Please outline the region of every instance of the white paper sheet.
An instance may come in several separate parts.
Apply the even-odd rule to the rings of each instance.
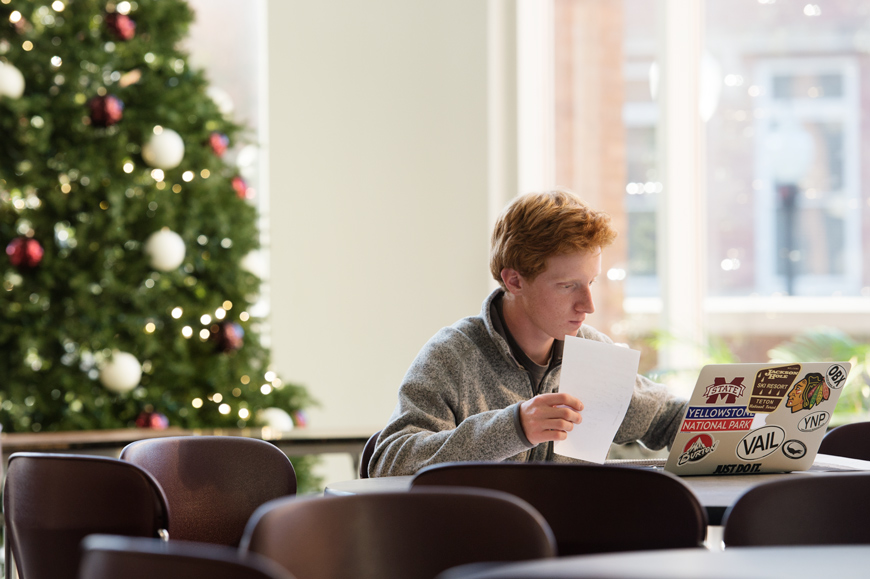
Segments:
[[[634,388],[641,352],[624,347],[566,335],[564,348],[559,391],[578,397],[585,407],[581,413],[582,421],[569,433],[566,440],[554,442],[554,453],[561,455],[597,463],[604,462],[613,439],[627,411]]]

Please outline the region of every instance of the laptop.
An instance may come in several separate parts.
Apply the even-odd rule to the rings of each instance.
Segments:
[[[718,364],[704,366],[700,373],[664,468],[675,475],[731,475],[769,473],[808,470],[812,465],[851,368],[849,362],[809,362],[788,364],[760,363]]]

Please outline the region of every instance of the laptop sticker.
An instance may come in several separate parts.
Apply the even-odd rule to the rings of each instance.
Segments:
[[[753,463],[751,464],[725,464],[717,465],[715,470],[712,474],[716,475],[723,474],[752,474],[761,472],[761,465],[757,463]]]
[[[787,457],[796,460],[804,457],[807,452],[807,447],[801,440],[793,439],[785,442],[782,446],[782,452]]]
[[[700,434],[691,438],[685,446],[683,452],[678,459],[677,464],[679,466],[700,461],[710,454],[715,451],[720,441],[714,439],[708,434]]]
[[[844,384],[847,376],[848,375],[845,369],[839,364],[834,364],[826,371],[826,382],[830,388],[837,389],[841,388]]]
[[[746,406],[721,407],[700,407],[694,406],[687,409],[686,417],[679,431],[686,432],[733,431],[750,430],[755,413],[748,412]]]
[[[728,383],[724,377],[715,377],[714,384],[707,386],[703,396],[706,398],[706,404],[716,404],[722,402],[726,404],[733,404],[738,397],[742,397],[746,387],[742,384],[744,377],[737,377]]]
[[[751,412],[770,413],[774,412],[785,396],[788,389],[792,384],[802,368],[799,364],[765,369],[758,372],[756,376],[748,408]]]
[[[788,400],[785,405],[790,408],[792,413],[795,413],[802,410],[809,410],[829,399],[830,395],[830,389],[821,373],[808,373],[803,379],[796,383],[788,393]]]
[[[827,425],[832,415],[826,411],[818,411],[801,418],[797,426],[798,430],[802,432],[813,432]]]
[[[739,441],[736,451],[738,457],[744,460],[751,461],[758,460],[770,455],[780,448],[785,438],[785,430],[779,426],[773,425],[768,425],[750,432]]]

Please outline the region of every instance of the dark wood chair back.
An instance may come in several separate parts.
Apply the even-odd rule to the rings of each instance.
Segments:
[[[552,529],[557,542],[559,556],[620,551],[701,547],[706,537],[707,513],[690,488],[677,477],[645,468],[602,465],[538,463],[483,463],[467,462],[436,465],[422,469],[412,480],[412,488],[425,488],[458,486],[494,489],[512,494],[526,501],[541,513]]]
[[[268,559],[252,554],[242,557],[235,548],[200,543],[176,541],[165,542],[158,539],[132,538],[113,535],[89,535],[82,543],[82,559],[79,569],[79,579],[294,579],[283,568]]]
[[[89,534],[102,533],[157,538],[160,530],[169,528],[167,502],[159,485],[148,473],[136,466],[113,458],[67,454],[15,453],[9,458],[3,500],[6,540],[11,550],[18,575],[21,579],[75,579],[80,559],[80,541]],[[12,567],[8,559],[5,565],[7,579],[11,574]]]
[[[870,461],[870,423],[866,421],[842,425],[827,432],[823,438],[818,453]]]
[[[728,546],[818,545],[823,544],[870,544],[870,494],[870,472],[849,472],[851,473],[800,474],[760,484],[744,492],[725,513],[723,520],[723,541]]]
[[[541,516],[525,502],[504,493],[479,489],[431,489],[420,491],[280,499],[264,505],[251,518],[240,548],[241,552],[254,552],[273,559],[299,579],[431,579],[448,568],[475,562],[516,561],[554,556],[554,544],[551,531]]]
[[[173,522],[171,539],[194,541],[231,546],[238,546],[248,518],[259,506],[272,499],[295,494],[297,487],[295,472],[290,461],[282,451],[270,443],[257,439],[227,436],[181,436],[141,440],[127,445],[121,452],[121,459],[136,465],[149,472],[160,484],[166,493]]]
[[[368,467],[376,445],[378,437],[381,431],[377,431],[368,439],[361,454],[359,466],[359,472],[358,474],[361,479],[369,478]]]

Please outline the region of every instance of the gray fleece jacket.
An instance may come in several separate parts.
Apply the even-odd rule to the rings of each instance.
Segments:
[[[508,342],[494,329],[490,306],[493,300],[504,291],[499,288],[484,301],[480,315],[463,319],[441,330],[422,348],[404,378],[398,393],[398,403],[387,425],[381,433],[369,465],[370,477],[410,475],[431,464],[455,461],[538,461],[577,462],[572,459],[552,454],[552,443],[531,445],[522,430],[519,419],[519,405],[535,395],[558,391],[561,366],[551,368],[544,377],[538,392],[534,392],[529,375],[511,354]],[[687,401],[672,396],[664,386],[638,375],[630,406],[614,440],[617,444],[639,441],[651,449],[659,449],[672,444]],[[610,338],[585,324],[578,333],[578,337],[611,343]]]

